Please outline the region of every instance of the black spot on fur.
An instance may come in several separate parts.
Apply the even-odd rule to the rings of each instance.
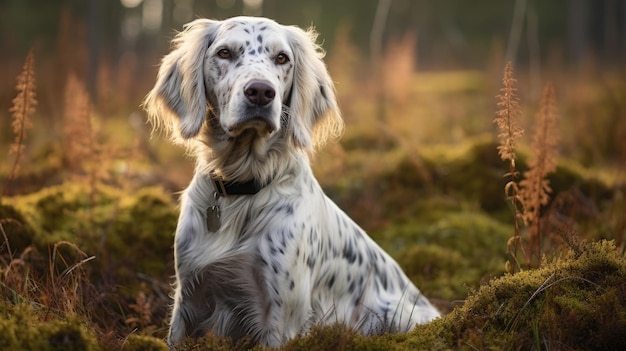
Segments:
[[[256,55],[256,51],[254,50],[252,50],[247,53],[250,55]]]
[[[316,262],[315,259],[311,256],[307,258],[306,263],[309,268],[309,269],[313,269],[315,265]]]
[[[294,212],[294,208],[293,205],[289,204],[284,204],[276,208],[276,211],[277,213],[285,211],[284,212],[288,215],[292,216]]]
[[[348,293],[351,294],[355,293],[354,292],[355,286],[355,282],[353,281],[351,282],[350,283],[348,289]]]
[[[343,249],[342,254],[344,259],[345,259],[349,262],[347,263],[353,264],[357,259],[357,254],[354,249],[352,245],[352,243],[348,243]]]
[[[376,252],[369,248],[367,250],[368,261],[373,263],[377,261],[377,259]]]
[[[382,286],[384,290],[387,290],[388,285],[388,281],[387,277],[384,274],[379,276]]]
[[[332,274],[330,278],[327,283],[327,286],[329,289],[333,287],[335,280],[336,277],[335,274]]]
[[[294,287],[295,289],[295,284],[294,280],[292,280],[290,281],[289,290],[292,291],[293,291]]]
[[[263,41],[263,39],[261,35],[258,35],[257,37],[257,41],[260,43],[264,42]]]

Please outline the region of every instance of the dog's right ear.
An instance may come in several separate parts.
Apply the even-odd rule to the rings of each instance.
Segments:
[[[206,51],[213,41],[219,21],[205,19],[199,19],[185,25],[184,30],[178,34],[172,42],[173,50],[163,58],[158,72],[156,84],[143,101],[143,105],[155,127],[163,126],[169,131],[175,141],[181,141],[192,138],[199,133],[204,122],[207,109],[207,99],[205,94],[204,71],[204,63],[206,55]]]

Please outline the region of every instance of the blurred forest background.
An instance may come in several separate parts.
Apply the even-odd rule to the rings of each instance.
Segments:
[[[285,24],[293,24],[305,27],[314,25],[321,34],[324,48],[334,60],[376,60],[403,39],[404,55],[410,55],[410,65],[419,71],[460,69],[501,70],[505,59],[529,68],[537,84],[552,73],[549,68],[556,66],[574,68],[573,75],[585,64],[592,64],[598,69],[623,66],[626,61],[626,4],[619,0],[562,0],[544,1],[522,0],[480,0],[469,2],[461,0],[428,1],[424,0],[342,0],[206,0],[66,0],[50,1],[28,0],[3,0],[0,4],[0,51],[2,60],[0,94],[0,106],[9,106],[14,92],[12,78],[19,69],[28,50],[34,47],[41,84],[39,112],[58,119],[60,95],[67,73],[72,72],[86,83],[96,109],[134,109],[152,83],[156,64],[167,51],[175,30],[181,30],[183,24],[199,17],[218,19],[241,14],[266,16]],[[380,29],[373,29],[378,8]],[[361,72],[366,77],[371,68]],[[4,138],[9,128],[2,128]],[[338,84],[346,84],[338,77]]]
[[[393,67],[388,80],[399,79],[407,81],[405,73],[456,70],[499,73],[509,59],[529,74],[522,88],[536,93],[530,97],[536,100],[544,82],[565,71],[573,75],[621,71],[626,61],[626,3],[619,0],[556,0],[552,1],[514,0],[504,1],[482,0],[470,2],[459,0],[427,1],[416,0],[344,1],[320,0],[225,0],[205,1],[183,0],[67,0],[61,1],[5,0],[0,3],[0,46],[1,60],[0,113],[5,114],[14,94],[13,81],[29,49],[34,47],[38,74],[40,78],[38,114],[52,121],[60,119],[62,96],[68,74],[73,74],[86,85],[94,108],[107,117],[137,110],[139,102],[152,85],[159,58],[168,51],[169,41],[184,24],[198,17],[221,18],[243,14],[268,16],[281,23],[317,27],[339,88],[358,86],[365,78],[382,79],[375,66]],[[0,135],[4,141],[11,138],[7,118],[2,118]],[[399,90],[407,87],[390,88],[391,82],[384,88]],[[496,84],[495,74],[489,84]]]
[[[81,82],[89,95],[90,106],[104,121],[129,116],[135,129],[141,128],[140,102],[153,83],[157,65],[169,48],[169,42],[184,24],[198,17],[221,18],[242,14],[267,16],[281,23],[316,27],[327,53],[327,62],[336,82],[347,122],[362,121],[363,109],[353,108],[358,89],[376,94],[379,106],[368,112],[382,119],[389,113],[398,114],[443,128],[442,133],[426,128],[405,137],[422,142],[448,142],[489,131],[488,115],[492,114],[501,73],[505,62],[511,61],[520,72],[520,89],[527,104],[537,104],[544,82],[554,81],[560,98],[578,100],[574,95],[589,95],[583,86],[591,87],[586,82],[573,85],[571,79],[592,79],[596,88],[605,88],[606,98],[615,102],[623,97],[612,84],[622,81],[626,56],[626,3],[619,0],[555,0],[551,1],[513,0],[506,1],[484,0],[470,2],[459,0],[427,1],[416,0],[344,1],[320,0],[217,0],[205,1],[183,0],[67,0],[61,1],[5,0],[0,3],[0,73],[3,78],[0,87],[0,140],[7,144],[12,139],[8,109],[15,94],[14,79],[29,49],[33,47],[36,59],[38,106],[36,116],[45,120],[46,129],[41,141],[61,127],[65,89],[70,75]],[[620,157],[618,141],[625,133],[609,118],[592,129],[610,129],[615,134],[601,140],[600,150],[593,150],[598,139],[566,142],[562,148],[587,163],[599,159]],[[442,90],[470,92],[472,104],[456,111],[437,111],[430,115],[405,106],[407,101],[418,101],[412,106],[438,105],[422,93]],[[585,123],[579,121],[570,123],[578,130]],[[390,112],[384,106],[387,102],[398,108]],[[594,113],[576,107],[577,113]],[[472,109],[471,116],[462,115]],[[618,111],[613,117],[623,117]]]
[[[177,195],[191,179],[194,161],[160,134],[153,135],[139,104],[154,84],[159,61],[169,50],[171,40],[184,24],[198,17],[221,19],[236,15],[267,16],[281,23],[317,28],[346,124],[345,136],[313,157],[314,172],[327,193],[400,263],[407,274],[442,311],[452,315],[405,339],[366,339],[364,348],[390,342],[430,350],[435,344],[449,348],[549,349],[535,344],[536,339],[561,348],[623,349],[623,331],[626,326],[626,92],[626,0],[163,0],[0,0],[0,275],[0,349],[43,349],[57,345],[99,345],[94,349],[164,349],[171,278],[173,271],[172,246],[177,214]],[[518,123],[526,132],[516,145],[518,181],[532,165],[539,134],[554,147],[555,169],[543,173],[551,188],[537,213],[538,251],[529,254],[533,229],[519,217],[516,199],[511,202],[510,167],[498,156],[498,132],[493,120],[502,103],[503,71],[509,61],[517,81],[505,80],[504,86],[515,87],[521,109]],[[34,111],[15,115],[17,76],[33,76]],[[544,134],[537,126],[546,110],[555,127]],[[557,298],[545,298],[539,293],[561,282]],[[557,271],[568,276],[546,286]],[[324,344],[325,337],[317,335],[307,342]],[[595,339],[582,331],[602,330]],[[486,333],[489,322],[499,331]],[[351,348],[331,343],[328,349]],[[436,339],[415,339],[426,334]]]

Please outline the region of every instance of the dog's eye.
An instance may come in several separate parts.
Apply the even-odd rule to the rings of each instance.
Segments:
[[[217,54],[218,56],[223,59],[228,59],[232,57],[231,51],[227,49],[222,49],[217,52]]]
[[[289,62],[289,58],[286,54],[282,53],[281,53],[276,56],[275,61],[277,64],[281,65],[286,63]]]

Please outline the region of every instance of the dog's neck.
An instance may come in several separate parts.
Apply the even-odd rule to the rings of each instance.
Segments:
[[[280,131],[268,138],[260,138],[251,131],[247,131],[236,138],[230,138],[221,133],[215,133],[209,138],[202,140],[197,146],[200,150],[197,167],[200,172],[214,179],[218,178],[227,183],[241,183],[254,182],[263,187],[286,173],[291,173],[294,167],[301,167],[303,162],[308,163],[308,156],[305,150],[292,147],[290,140]]]

